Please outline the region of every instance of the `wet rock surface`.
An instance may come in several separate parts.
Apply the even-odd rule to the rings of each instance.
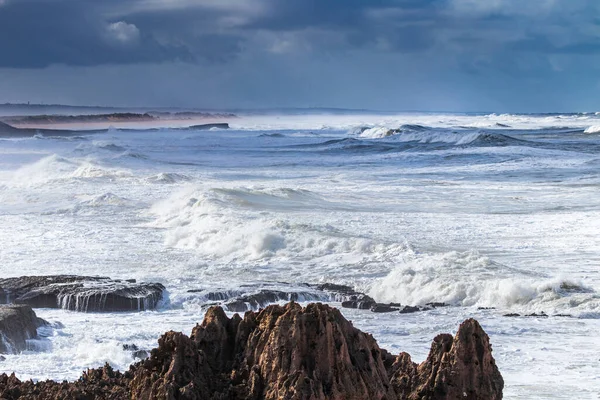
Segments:
[[[389,304],[375,304],[375,305],[371,307],[370,311],[374,312],[375,313],[385,313],[399,311],[400,304],[396,303],[391,303]]]
[[[149,352],[146,350],[140,349],[137,345],[133,344],[123,344],[122,347],[124,351],[130,352],[134,359],[138,359],[142,360],[145,359],[149,357]]]
[[[0,304],[26,304],[35,308],[60,308],[74,311],[91,312],[143,311],[155,308],[162,297],[165,289],[163,285],[158,283],[137,283],[133,280],[113,280],[107,277],[92,277],[64,275],[56,276],[28,276],[13,278],[0,279]]]
[[[533,313],[522,315],[518,313],[511,313],[503,314],[504,317],[533,317],[546,318],[550,316],[543,311],[539,313],[533,312],[535,313]],[[553,316],[563,317],[568,316],[568,317],[572,317],[571,315],[567,314],[557,314]]]
[[[308,399],[316,400],[327,399],[346,400],[361,399],[485,399],[494,400],[502,398],[503,380],[492,356],[488,337],[479,324],[473,319],[462,322],[455,337],[447,334],[438,335],[434,340],[428,358],[418,366],[405,352],[395,357],[379,347],[372,336],[357,329],[336,309],[322,304],[309,304],[305,309],[293,302],[284,306],[272,305],[259,312],[247,312],[242,319],[238,314],[229,319],[221,307],[209,308],[201,325],[195,326],[190,337],[178,332],[168,332],[159,339],[159,346],[152,351],[149,358],[134,365],[125,373],[114,372],[109,366],[85,372],[77,382],[69,383],[20,381],[13,376],[0,375],[0,399],[195,399],[199,400],[222,399]]]
[[[16,354],[26,349],[28,339],[32,339],[37,337],[37,328],[48,324],[47,322],[37,316],[29,306],[25,305],[0,305],[0,353],[7,354]]]
[[[264,282],[253,284],[243,285],[236,289],[190,289],[187,293],[198,293],[207,301],[223,306],[229,311],[236,312],[255,311],[272,304],[291,301],[302,302],[320,301],[325,302],[339,302],[343,308],[369,310],[375,313],[387,313],[391,312],[408,313],[420,312],[448,306],[448,304],[439,302],[428,303],[424,306],[410,306],[397,303],[379,303],[367,294],[357,291],[351,286],[330,283],[316,284],[293,284],[282,282]]]
[[[304,292],[288,292],[273,290],[261,290],[257,293],[242,296],[232,301],[227,302],[224,304],[227,310],[234,312],[243,312],[263,308],[268,305],[282,301],[323,301],[328,299],[321,294],[306,291]]]

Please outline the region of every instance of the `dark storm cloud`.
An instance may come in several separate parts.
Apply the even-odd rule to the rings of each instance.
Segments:
[[[215,0],[105,0],[101,2],[88,0],[5,0],[0,7],[0,67],[43,67],[53,64],[80,65],[85,66],[106,64],[153,63],[174,61],[195,62],[200,61],[227,62],[244,52],[255,53],[271,49],[277,52],[294,52],[294,45],[299,43],[315,52],[321,49],[328,52],[368,49],[374,51],[408,53],[435,51],[464,59],[467,55],[485,55],[491,50],[498,54],[511,52],[556,53],[596,53],[598,37],[593,28],[599,25],[593,19],[599,9],[591,0],[525,2],[513,0],[480,1],[470,0],[248,0],[219,1]],[[588,24],[588,30],[577,24]]]
[[[242,107],[327,106],[388,109],[455,110],[508,109],[529,110],[575,108],[597,103],[600,62],[600,3],[596,0],[0,0],[0,101],[43,101],[85,104],[157,105]]]
[[[184,47],[160,44],[152,36],[138,30],[135,26],[122,21],[110,21],[98,17],[98,10],[94,3],[86,0],[71,1],[67,0],[44,1],[13,0],[0,7],[0,67],[33,68],[46,66],[51,64],[90,65],[114,63],[156,62],[175,59],[189,60],[193,57]]]

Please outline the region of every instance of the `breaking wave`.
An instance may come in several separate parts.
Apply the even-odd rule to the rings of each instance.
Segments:
[[[423,132],[431,130],[432,128],[420,125],[412,124],[406,124],[396,128],[391,128],[379,126],[380,127],[361,127],[353,129],[351,132],[365,138],[380,138],[392,136],[404,133],[410,133]]]
[[[177,173],[160,173],[146,178],[145,181],[149,183],[167,184],[171,184],[190,181],[192,179],[185,175]]]
[[[584,133],[589,134],[591,134],[600,133],[600,125],[595,125],[597,126],[591,126],[584,130]]]
[[[576,315],[585,315],[591,312],[600,312],[600,299],[593,289],[573,280],[559,277],[540,278],[538,275],[510,268],[496,263],[475,251],[467,252],[452,252],[429,255],[417,255],[412,259],[394,269],[384,278],[377,281],[370,287],[369,294],[379,301],[386,302],[399,302],[405,304],[423,305],[430,302],[442,302],[457,306],[467,306],[490,307],[519,312],[569,313]]]
[[[104,167],[88,162],[83,162],[69,177],[78,178],[107,178],[111,179],[126,178],[133,176],[130,171]]]
[[[317,221],[309,222],[302,218],[294,218],[294,211],[298,211],[326,207],[330,204],[313,192],[286,188],[263,190],[217,188],[205,191],[188,188],[153,206],[150,212],[156,217],[155,226],[166,228],[165,245],[194,250],[206,257],[226,263],[233,262],[248,262],[273,259],[290,260],[304,261],[328,267],[366,263],[377,260],[385,265],[385,260],[391,260],[405,252],[408,246],[404,243],[382,243],[354,234],[349,234],[329,224]]]
[[[33,186],[47,183],[53,181],[74,179],[104,178],[111,179],[127,178],[132,176],[130,171],[101,166],[88,160],[71,159],[59,156],[55,154],[43,158],[31,164],[26,165],[15,171],[13,175],[12,184],[18,186]]]
[[[122,206],[127,204],[128,200],[124,198],[109,192],[110,193],[104,193],[96,196],[92,196],[82,201],[81,201],[80,205],[83,206],[97,207],[102,206]]]
[[[488,145],[502,145],[520,143],[526,143],[526,141],[514,138],[505,134],[481,131],[459,131],[439,129],[438,130],[418,125],[404,125],[397,129],[392,129],[384,127],[377,127],[364,130],[359,136],[363,138],[370,139],[390,138],[396,142],[415,142],[420,144],[439,143],[458,145],[467,145],[471,144]]]

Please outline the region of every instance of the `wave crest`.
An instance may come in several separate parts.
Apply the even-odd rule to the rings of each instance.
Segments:
[[[600,125],[595,125],[597,126],[591,126],[584,130],[584,133],[589,134],[593,134],[600,133]]]
[[[152,206],[151,213],[157,218],[153,225],[166,228],[165,245],[193,250],[213,260],[225,263],[280,259],[287,264],[292,260],[321,264],[325,267],[363,263],[378,260],[390,260],[406,251],[408,247],[403,243],[382,243],[366,238],[346,233],[326,223],[306,222],[304,218],[294,218],[293,211],[318,207],[319,196],[313,192],[286,188],[263,190],[217,188],[206,191],[188,189]],[[326,206],[327,202],[321,198],[322,206]]]
[[[393,270],[385,277],[374,283],[368,293],[380,302],[399,302],[405,304],[423,305],[432,302],[442,302],[457,306],[495,307],[520,312],[544,312],[583,314],[592,311],[600,311],[600,304],[594,290],[579,282],[559,277],[543,279],[523,271],[512,269],[496,263],[475,251],[453,252],[431,255],[419,255]]]
[[[111,179],[126,178],[133,176],[130,171],[104,167],[87,160],[75,159],[70,159],[53,154],[42,158],[31,164],[26,165],[15,171],[13,175],[12,184],[16,186],[33,186],[45,184],[54,181],[61,181],[73,179],[107,178]]]

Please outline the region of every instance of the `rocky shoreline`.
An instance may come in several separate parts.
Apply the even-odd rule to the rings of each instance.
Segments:
[[[159,346],[151,352],[150,357],[133,365],[124,373],[115,371],[109,366],[84,372],[80,379],[72,383],[19,381],[14,375],[0,375],[0,398],[5,399],[216,399],[349,399],[501,399],[504,382],[492,355],[488,336],[474,319],[469,319],[461,324],[455,336],[442,334],[435,337],[428,357],[422,364],[415,364],[406,352],[395,356],[380,348],[372,336],[357,329],[336,309],[320,303],[310,304],[304,308],[293,301],[284,306],[271,305],[258,312],[247,311],[242,319],[237,313],[229,319],[221,307],[209,307],[202,323],[194,328],[190,336],[177,332],[167,332],[159,340]]]

